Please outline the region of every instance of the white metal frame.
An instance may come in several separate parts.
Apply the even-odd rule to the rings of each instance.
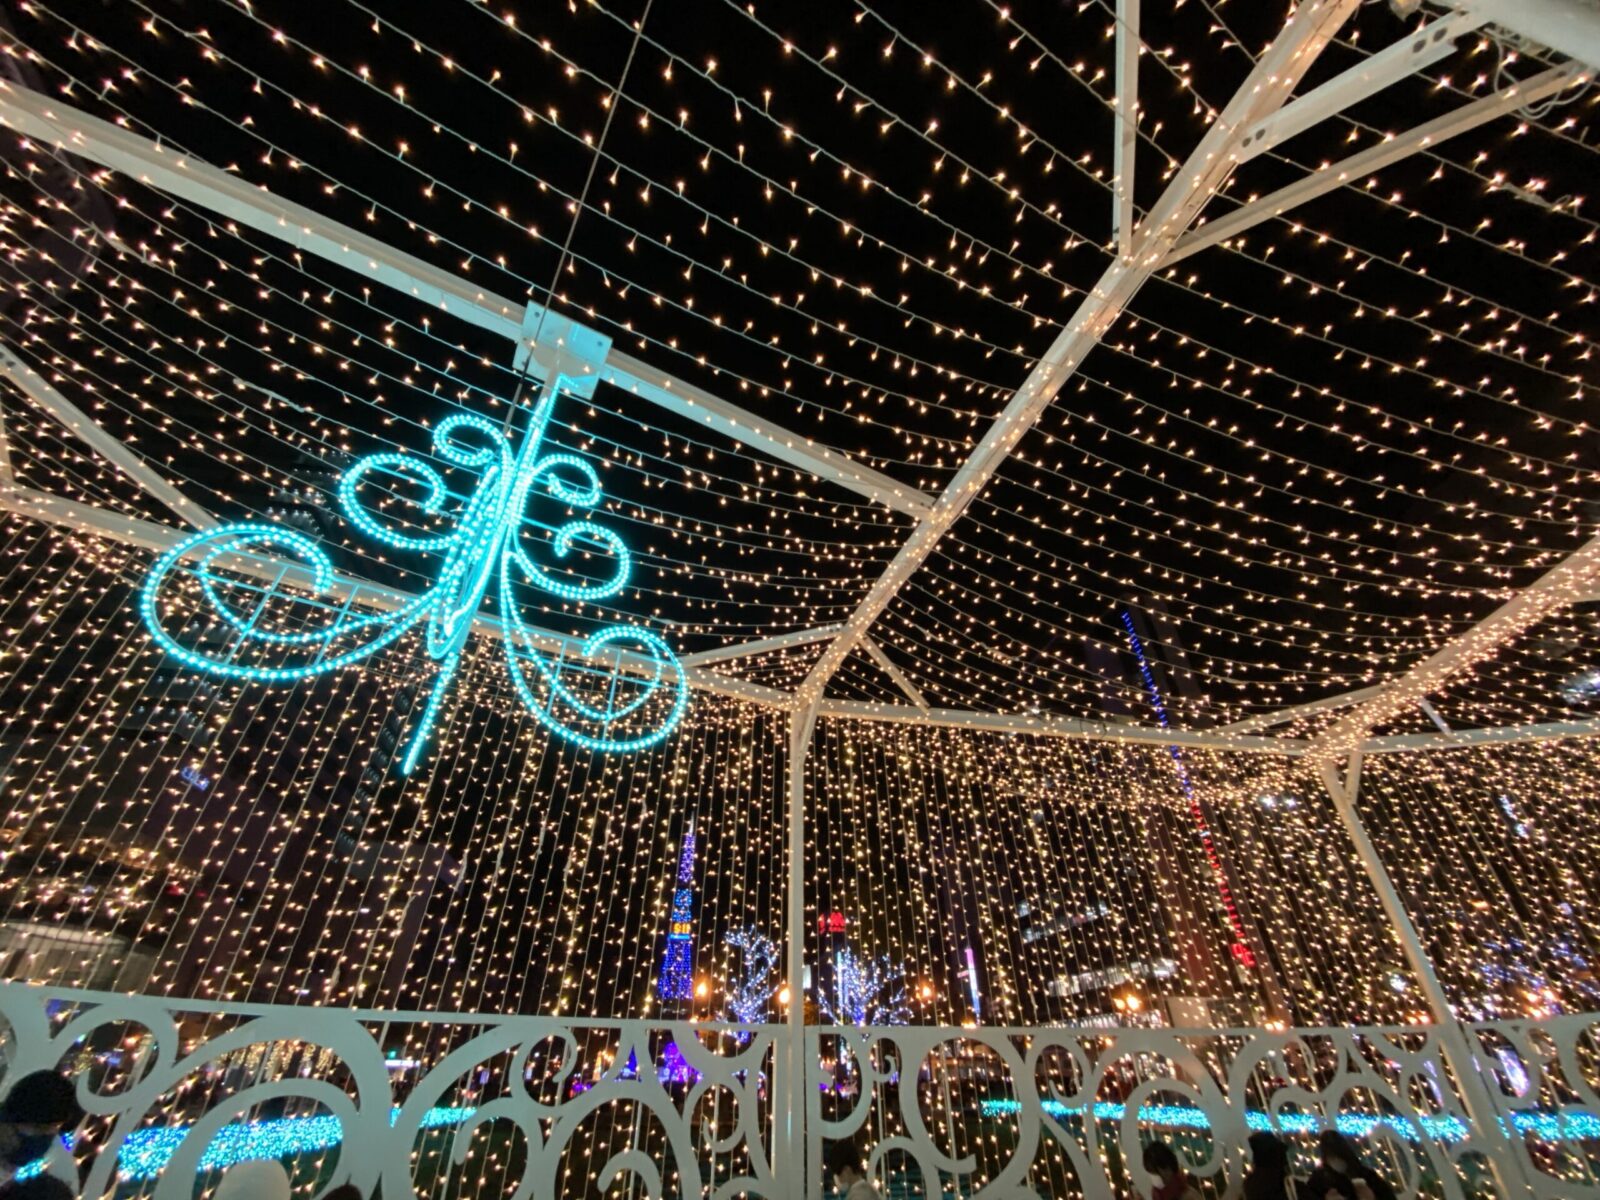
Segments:
[[[0,84],[0,125],[120,172],[152,187],[190,201],[234,223],[282,239],[300,251],[344,267],[520,345],[524,344],[526,304],[494,293],[228,173],[27,89]],[[848,457],[612,348],[599,377],[651,403],[692,419],[779,461],[915,518],[932,507],[928,496]]]
[[[213,528],[218,522],[205,508],[187,497],[121,441],[64,396],[40,373],[19,358],[4,340],[0,338],[0,373],[50,416],[114,465],[133,482],[180,518],[198,529]],[[7,461],[7,482],[10,478],[10,465]]]
[[[1297,83],[1357,5],[1359,0],[1309,0],[1294,13],[1136,232],[1134,194],[1140,38],[1138,0],[1118,0],[1113,240],[1119,254],[944,492],[934,498],[627,354],[609,347],[597,377],[737,442],[911,518],[916,524],[891,563],[842,625],[796,631],[685,656],[697,688],[830,715],[1223,749],[1272,749],[1292,755],[1308,750],[1302,741],[1249,736],[1314,712],[1355,707],[1336,727],[1309,745],[1317,755],[1346,753],[1366,736],[1345,736],[1356,721],[1380,712],[1370,705],[1396,695],[1401,680],[1193,733],[1060,719],[934,709],[911,678],[868,637],[869,629],[1007,458],[1150,275],[1269,218],[1428,146],[1564,89],[1585,76],[1577,62],[1556,67],[1309,176],[1190,232],[1235,166],[1448,54],[1460,37],[1493,21],[1590,63],[1600,19],[1573,0],[1459,0],[1440,18],[1299,98],[1290,99]],[[189,156],[23,88],[0,84],[0,124],[200,205],[230,222],[263,232],[518,343],[520,359],[539,375],[545,354],[531,353],[531,334],[550,338],[577,327],[569,318],[511,300]],[[0,346],[0,369],[30,397],[186,522],[207,528],[215,519],[64,397],[17,355]],[[12,488],[6,507],[144,545],[170,540],[152,524]],[[796,694],[740,683],[707,668],[754,655],[821,641],[828,643]],[[904,707],[829,700],[826,685],[859,646],[911,702]],[[1578,736],[1578,722],[1522,727],[1494,737]],[[1371,752],[1439,745],[1422,735],[1372,740]],[[1440,734],[1456,746],[1472,735]],[[1464,652],[1447,647],[1439,653],[1454,661]]]
[[[1075,720],[937,709],[868,635],[871,627],[978,495],[1151,275],[1266,220],[1450,137],[1570,87],[1600,62],[1600,17],[1577,0],[1455,0],[1452,13],[1295,101],[1291,93],[1361,0],[1304,0],[1136,230],[1134,196],[1138,106],[1139,0],[1118,0],[1116,141],[1111,244],[1116,256],[942,494],[934,498],[608,346],[598,377],[762,453],[908,516],[915,527],[842,626],[799,631],[687,656],[693,686],[786,709],[790,714],[787,978],[792,991],[785,1044],[779,1047],[791,1123],[775,1137],[775,1170],[796,1198],[808,1192],[801,1114],[805,1112],[804,1027],[800,989],[804,924],[805,763],[818,716],[950,726],[1024,734],[1313,756],[1442,1025],[1455,1027],[1420,941],[1356,813],[1360,755],[1600,733],[1600,721],[1370,739],[1370,732],[1560,607],[1594,596],[1600,538],[1592,541],[1478,625],[1393,681],[1200,733]],[[0,84],[0,124],[138,179],[515,341],[537,372],[542,353],[528,335],[581,326],[541,309],[531,331],[526,308],[205,164],[25,89]],[[1492,21],[1578,59],[1467,105],[1190,231],[1238,164],[1445,55],[1456,38]],[[0,478],[0,508],[133,544],[162,550],[182,536],[174,529],[20,488],[6,471]],[[42,406],[185,520],[203,525],[211,518],[113,438],[30,376],[23,362],[7,357],[5,370]],[[828,644],[795,694],[733,680],[708,669],[711,664],[820,641]],[[859,646],[912,702],[907,706],[827,700],[827,683]],[[1254,733],[1316,712],[1351,709],[1310,743]],[[1496,1129],[1491,1102],[1476,1094],[1467,1099],[1482,1129]],[[1504,1191],[1518,1191],[1513,1156],[1496,1154]],[[375,604],[399,598],[357,580],[340,579]],[[1449,1047],[1460,1076],[1472,1076],[1465,1038]],[[551,647],[570,653],[570,641],[550,632]],[[1341,780],[1337,763],[1347,756],[1350,770]]]

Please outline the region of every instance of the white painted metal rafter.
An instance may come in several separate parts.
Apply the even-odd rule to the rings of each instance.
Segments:
[[[1469,12],[1447,14],[1416,30],[1289,103],[1275,113],[1256,123],[1242,138],[1238,154],[1240,162],[1248,161],[1407,77],[1449,56],[1456,48],[1457,40],[1483,25],[1488,18]]]
[[[1144,726],[1051,715],[1006,714],[825,698],[817,706],[818,715],[880,722],[1081,740],[1108,741],[1157,746],[1172,746],[1200,750],[1216,750],[1297,755],[1307,743],[1285,738],[1227,734],[1208,730],[1195,731]]]
[[[1369,755],[1401,752],[1434,751],[1527,742],[1551,741],[1600,736],[1600,718],[1475,729],[1452,729],[1447,732],[1395,735],[1366,738],[1361,747],[1362,753]]]
[[[1506,645],[1544,619],[1590,594],[1600,573],[1600,535],[1596,536],[1465,632],[1452,639],[1433,654],[1390,681],[1312,740],[1308,752],[1315,760],[1334,761],[1358,749],[1373,729],[1387,723],[1404,711],[1418,706],[1452,677],[1497,654]]]
[[[64,396],[39,372],[18,356],[8,344],[0,339],[0,373],[45,412],[112,464],[133,483],[183,520],[198,529],[213,528],[218,522],[205,508],[185,495],[121,441]]]
[[[1230,239],[1255,226],[1441,142],[1554,95],[1585,80],[1585,69],[1574,63],[1549,69],[1523,82],[1471,102],[1450,113],[1326,167],[1208,223],[1181,239],[1165,258],[1162,267],[1171,266],[1204,249]]]
[[[777,635],[697,652],[684,656],[682,660],[685,665],[705,666],[813,644],[835,636],[842,626],[831,624]]]
[[[864,637],[862,643],[864,649],[876,665],[887,675],[897,688],[918,709],[926,711],[929,707],[925,698],[920,690],[898,665],[892,660],[872,638]]]
[[[195,203],[232,223],[277,237],[300,251],[338,265],[523,346],[526,304],[494,293],[238,177],[27,89],[0,82],[0,126],[118,171],[156,189]],[[918,519],[928,512],[933,501],[918,490],[746,410],[613,348],[598,376],[652,404],[677,413],[787,465]]]
[[[923,521],[917,527],[847,621],[845,630],[831,643],[800,688],[801,701],[809,704],[824,695],[829,680],[902,588],[991,479],[1052,400],[1221,186],[1234,166],[1234,154],[1245,131],[1286,103],[1299,80],[1360,2],[1356,0],[1308,0],[1298,8],[1173,179],[1145,221],[1133,255],[1115,259],[1083,300],[1062,333],[1031,371]]]
[[[1136,158],[1138,135],[1138,71],[1141,46],[1140,27],[1140,0],[1117,0],[1115,45],[1116,59],[1116,134],[1113,163],[1113,239],[1119,256],[1128,257],[1133,253],[1136,216],[1135,202]]]
[[[1380,693],[1382,685],[1373,685],[1368,687],[1256,715],[1221,727],[1217,732],[1245,734],[1257,732],[1324,712],[1352,706]]]

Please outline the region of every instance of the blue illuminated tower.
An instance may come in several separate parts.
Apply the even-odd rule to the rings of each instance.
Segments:
[[[658,986],[658,996],[669,1006],[686,1007],[692,998],[694,985],[694,952],[693,933],[694,911],[694,874],[696,837],[692,820],[683,838],[671,909],[669,928]]]

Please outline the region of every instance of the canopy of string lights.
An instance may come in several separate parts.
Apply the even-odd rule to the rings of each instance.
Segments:
[[[1155,2],[774,5],[731,0],[262,4],[26,0],[6,14],[0,94],[4,491],[6,947],[54,964],[36,977],[202,996],[629,1015],[701,994],[765,1016],[781,984],[846,936],[856,992],[902,977],[921,1017],[1037,1021],[1104,1006],[1122,985],[1209,997],[1243,1021],[1381,1019],[1456,1005],[1585,1005],[1599,839],[1552,847],[1594,794],[1600,647],[1593,359],[1595,17],[1579,3]],[[1349,845],[1358,803],[1440,973],[1422,982]],[[37,925],[79,928],[82,947],[39,951]],[[757,997],[734,977],[754,958],[772,985]]]

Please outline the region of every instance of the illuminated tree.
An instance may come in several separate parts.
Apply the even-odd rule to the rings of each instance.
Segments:
[[[819,1007],[831,1024],[863,1027],[907,1024],[910,1014],[904,967],[892,964],[887,956],[867,960],[848,948],[838,954],[831,986],[819,995]]]
[[[774,973],[778,958],[778,948],[772,940],[754,928],[747,928],[728,933],[725,942],[741,951],[741,966],[738,974],[726,987],[727,1007],[731,1020],[751,1024],[763,1022],[768,1017],[770,1002],[777,988]]]

